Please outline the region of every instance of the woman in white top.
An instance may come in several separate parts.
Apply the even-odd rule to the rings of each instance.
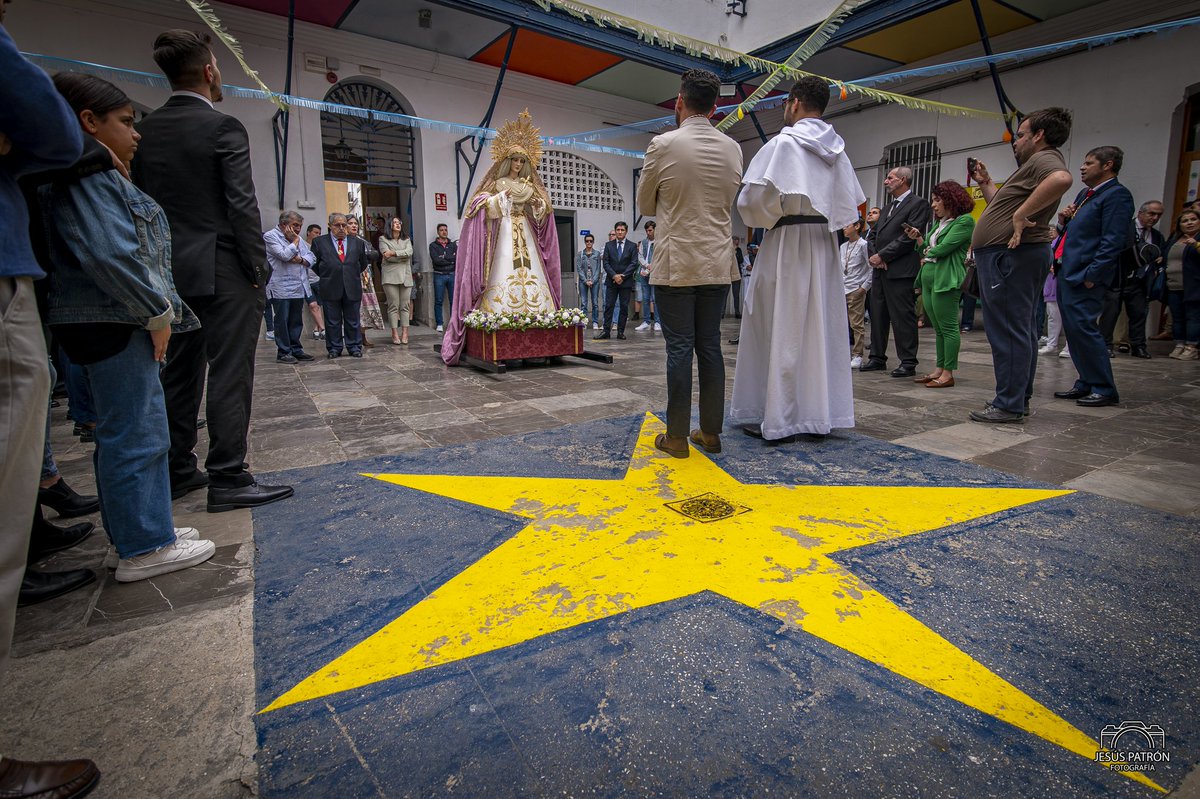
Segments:
[[[410,298],[413,285],[412,265],[413,247],[411,239],[404,235],[402,220],[394,216],[387,234],[380,237],[379,246],[382,257],[382,283],[386,299],[388,322],[391,332],[391,343],[397,345],[409,345],[408,330],[410,319]]]
[[[840,245],[840,259],[843,267],[844,285],[849,321],[853,337],[851,365],[852,370],[860,368],[863,360],[865,327],[865,308],[866,298],[872,282],[872,269],[868,262],[867,243],[863,237],[864,221],[860,219],[842,229],[846,241]]]

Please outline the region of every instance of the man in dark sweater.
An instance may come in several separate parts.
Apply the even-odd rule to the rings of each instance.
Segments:
[[[434,274],[434,308],[436,328],[439,333],[444,331],[443,306],[443,299],[453,308],[453,297],[457,243],[448,239],[448,226],[440,223],[437,227],[437,238],[428,245]]]

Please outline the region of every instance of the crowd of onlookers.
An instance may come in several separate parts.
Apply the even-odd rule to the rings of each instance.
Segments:
[[[174,527],[172,503],[193,491],[206,489],[208,512],[258,507],[291,497],[292,487],[259,484],[246,462],[258,327],[265,314],[280,364],[313,361],[302,340],[306,311],[328,359],[364,357],[367,328],[389,331],[392,345],[407,346],[417,284],[413,244],[399,216],[370,232],[342,213],[330,214],[326,231],[288,210],[264,233],[251,179],[249,141],[242,123],[212,107],[221,99],[221,72],[206,39],[190,31],[170,30],[156,38],[153,57],[174,90],[169,100],[134,126],[134,104],[118,87],[98,77],[64,72],[52,80],[24,59],[0,27],[0,213],[6,257],[0,263],[0,302],[5,368],[0,376],[0,508],[0,667],[8,655],[15,606],[47,601],[96,580],[91,569],[47,573],[31,566],[86,539],[96,527],[88,521],[61,528],[43,518],[43,506],[67,520],[99,511],[112,548],[105,563],[120,583],[138,581],[197,565],[212,557],[217,547],[192,527]],[[851,369],[886,372],[891,338],[899,363],[888,374],[935,389],[953,388],[962,333],[973,329],[976,297],[985,310],[997,386],[996,397],[970,418],[993,423],[1020,421],[1028,412],[1038,356],[1054,354],[1063,332],[1079,379],[1056,397],[1095,407],[1120,402],[1108,359],[1124,347],[1136,358],[1149,358],[1147,338],[1173,338],[1172,359],[1200,361],[1200,213],[1192,202],[1161,232],[1162,202],[1135,203],[1118,178],[1125,155],[1116,146],[1089,150],[1078,172],[1085,187],[1059,212],[1059,202],[1075,182],[1058,150],[1070,134],[1070,114],[1048,108],[1023,119],[1012,144],[1019,168],[999,187],[979,161],[970,166],[987,206],[978,218],[967,188],[951,180],[935,185],[928,200],[912,193],[912,170],[896,166],[884,180],[889,202],[842,229],[838,255],[843,271]],[[628,225],[618,221],[600,250],[589,234],[574,262],[581,306],[598,339],[625,338],[629,318],[641,321],[636,330],[672,333],[672,302],[680,287],[654,282],[656,224],[648,221],[641,242],[627,241]],[[59,475],[49,438],[50,385],[61,377],[79,440],[93,443],[97,495],[79,495]],[[29,786],[64,797],[84,795],[100,776],[91,762],[29,763],[0,759],[0,796],[27,796]],[[457,247],[444,223],[429,246],[435,327],[444,330],[444,303],[453,304]],[[744,252],[735,238],[731,313],[740,319],[762,234],[752,230]],[[917,373],[920,327],[934,330],[933,368]],[[202,467],[197,458],[198,428],[207,424],[209,449]]]

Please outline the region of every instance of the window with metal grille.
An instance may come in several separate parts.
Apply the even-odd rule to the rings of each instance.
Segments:
[[[882,181],[892,169],[902,166],[910,168],[913,172],[912,192],[928,200],[931,196],[931,190],[940,180],[941,154],[935,137],[923,137],[901,141],[888,146],[881,161],[880,196],[883,200],[888,199],[886,190],[882,186]]]
[[[409,113],[391,93],[367,81],[347,81],[334,87],[324,98],[327,102],[367,109],[363,115],[321,113],[322,147],[326,180],[365,184],[415,187],[415,157],[413,129],[408,126],[378,119],[369,111],[380,111],[402,114]]]
[[[592,209],[619,212],[623,211],[623,201],[616,185],[604,171],[585,159],[573,153],[548,149],[542,156],[539,173],[549,192],[554,208]]]

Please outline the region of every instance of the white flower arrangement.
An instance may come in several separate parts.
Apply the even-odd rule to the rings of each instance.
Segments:
[[[544,313],[507,313],[499,312],[489,313],[476,309],[464,316],[464,323],[467,328],[491,332],[503,330],[558,329],[586,324],[587,317],[580,308],[561,308],[552,312]]]

